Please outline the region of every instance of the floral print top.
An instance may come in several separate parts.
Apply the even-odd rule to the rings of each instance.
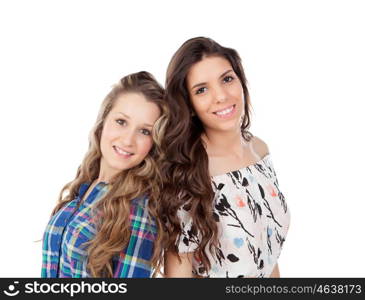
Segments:
[[[219,228],[219,246],[213,255],[206,249],[212,268],[206,273],[202,263],[195,258],[193,260],[193,273],[198,276],[209,277],[269,277],[275,267],[288,231],[290,220],[290,215],[285,198],[279,188],[278,181],[271,159],[271,155],[267,154],[256,163],[232,172],[212,177],[212,185],[215,192],[214,209],[214,216]],[[182,234],[178,244],[179,252],[194,252],[199,243],[199,235],[195,230],[191,230],[192,220],[189,213],[185,207],[181,207],[178,212],[182,226]]]

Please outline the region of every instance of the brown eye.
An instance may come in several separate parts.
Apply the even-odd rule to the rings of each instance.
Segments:
[[[123,126],[126,125],[126,121],[123,119],[117,119],[116,121],[119,125]]]
[[[226,84],[227,83],[232,81],[235,79],[231,76],[225,76],[223,80]]]
[[[200,94],[205,92],[207,88],[205,87],[201,87],[203,88],[199,88],[196,92],[195,94]]]
[[[150,131],[146,129],[142,129],[141,132],[142,134],[147,136],[151,135],[151,132]]]

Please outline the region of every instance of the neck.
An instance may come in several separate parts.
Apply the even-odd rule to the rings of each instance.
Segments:
[[[207,130],[203,133],[202,138],[206,145],[207,149],[208,156],[221,156],[226,155],[233,152],[238,155],[242,155],[242,149],[246,144],[243,139],[241,134],[241,130],[239,127],[238,130],[226,131],[211,131]]]
[[[99,175],[97,179],[94,180],[95,184],[100,183],[98,182],[110,183],[112,182],[114,177],[117,173],[113,174],[107,174],[101,171],[100,171]]]
[[[100,166],[99,175],[97,179],[94,181],[97,183],[101,182],[110,183],[114,180],[115,177],[120,171],[113,168],[108,167],[108,166],[105,162],[104,158],[102,157],[100,161]]]

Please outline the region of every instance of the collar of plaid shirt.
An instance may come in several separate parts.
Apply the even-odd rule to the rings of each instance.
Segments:
[[[109,185],[101,182],[95,186],[85,201],[78,205],[90,185],[89,183],[82,184],[79,189],[79,193],[77,198],[69,202],[48,221],[43,238],[42,267],[41,277],[91,277],[86,268],[87,264],[87,249],[82,245],[93,238],[96,232],[95,228],[91,222],[91,208],[109,189]],[[132,200],[130,211],[131,236],[127,247],[121,250],[119,254],[114,256],[112,260],[113,272],[113,277],[119,278],[134,277],[151,277],[151,266],[150,262],[153,253],[154,243],[157,233],[156,225],[153,219],[149,216],[147,207],[148,203],[148,197],[142,196]]]

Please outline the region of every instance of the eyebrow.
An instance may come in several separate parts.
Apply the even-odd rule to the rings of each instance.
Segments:
[[[192,90],[196,88],[197,87],[202,86],[207,84],[206,82],[202,82],[202,83],[195,84],[191,89]],[[234,71],[231,69],[230,69],[226,71],[219,76],[219,78],[222,78],[223,77],[230,72]]]
[[[116,113],[122,114],[125,118],[130,119],[130,117],[126,114],[122,112],[118,112]],[[153,125],[146,123],[144,123],[143,126],[147,127],[151,127],[152,129]]]

